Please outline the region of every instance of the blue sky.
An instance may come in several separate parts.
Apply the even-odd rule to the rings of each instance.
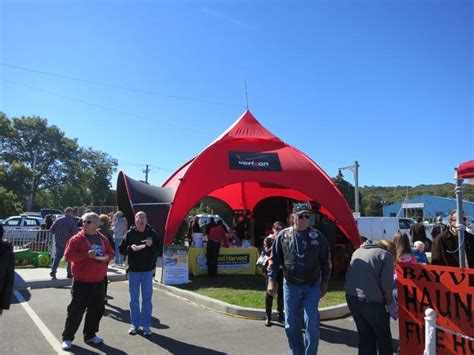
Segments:
[[[262,124],[285,141],[306,153],[331,176],[337,175],[337,168],[360,161],[360,185],[412,185],[453,181],[453,169],[459,162],[474,159],[473,94],[473,70],[474,6],[471,0],[341,1],[123,1],[20,1],[1,0],[0,5],[0,109],[9,116],[38,115],[57,125],[71,138],[78,138],[79,144],[105,151],[119,160],[119,168],[135,179],[144,179],[143,166],[133,164],[153,164],[149,182],[159,185],[177,168],[202,150],[243,113],[245,108],[244,83],[247,79],[250,110]],[[79,79],[75,80],[16,68],[12,66]]]

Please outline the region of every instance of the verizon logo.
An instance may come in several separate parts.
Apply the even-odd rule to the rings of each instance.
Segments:
[[[229,152],[229,168],[235,170],[258,171],[281,171],[281,167],[278,155],[277,153],[255,152]]]
[[[256,167],[269,167],[269,162],[261,161],[263,162],[257,162],[253,160],[254,161],[247,161],[239,160],[238,163],[240,165]]]

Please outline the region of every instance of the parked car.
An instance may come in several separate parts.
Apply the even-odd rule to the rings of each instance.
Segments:
[[[50,214],[51,215],[64,215],[64,212],[60,210],[56,209],[44,208],[42,209],[41,209],[39,213],[40,213],[41,217],[44,219],[46,215]]]
[[[36,216],[28,214],[22,214],[19,216],[12,216],[7,218],[3,220],[4,229],[31,229],[40,230],[41,226],[44,222],[43,218]]]

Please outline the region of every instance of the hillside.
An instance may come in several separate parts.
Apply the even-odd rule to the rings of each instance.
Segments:
[[[454,184],[449,183],[444,184],[409,186],[396,186],[392,187],[376,186],[364,186],[360,188],[360,206],[362,215],[369,216],[375,216],[382,215],[382,206],[391,204],[403,201],[406,197],[409,199],[422,194],[445,197],[455,198]],[[352,209],[354,209],[354,187],[348,182],[339,177],[334,177],[333,181],[345,197]],[[463,184],[463,200],[474,201],[474,185]]]

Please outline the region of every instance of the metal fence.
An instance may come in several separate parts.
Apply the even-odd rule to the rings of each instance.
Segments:
[[[49,230],[41,230],[19,229],[6,229],[4,232],[4,239],[10,242],[15,250],[28,248],[36,252],[48,252],[51,256],[52,252],[52,245],[53,237]]]
[[[436,330],[438,329],[443,331],[447,333],[467,340],[468,341],[474,341],[474,338],[465,335],[443,327],[436,324],[436,313],[433,309],[429,308],[425,312],[425,347],[423,355],[436,355]]]

